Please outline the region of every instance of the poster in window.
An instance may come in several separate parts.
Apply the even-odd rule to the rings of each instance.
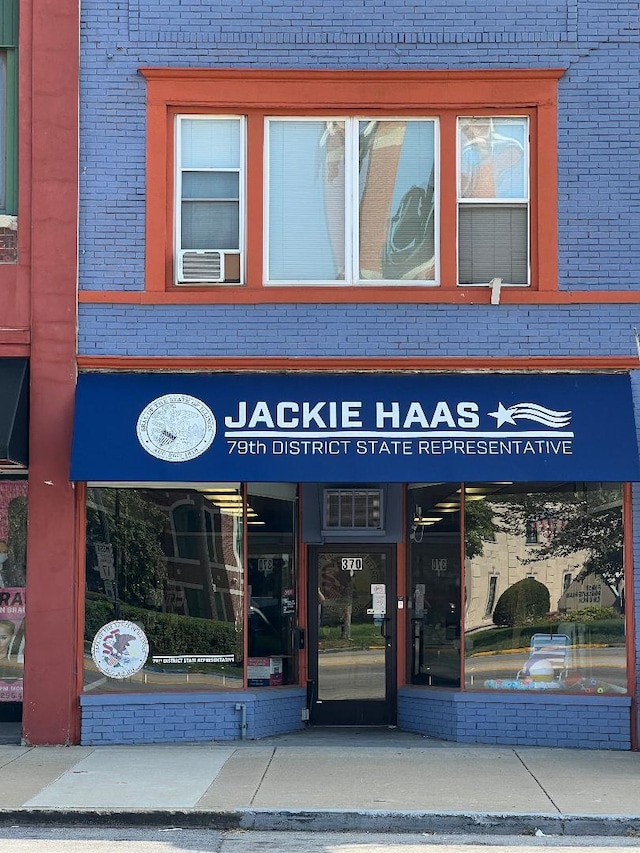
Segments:
[[[21,702],[23,698],[24,629],[25,605],[25,589],[21,587],[6,587],[0,589],[0,701],[7,702]]]

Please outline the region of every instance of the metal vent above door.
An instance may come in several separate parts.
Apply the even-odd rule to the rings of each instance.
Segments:
[[[380,531],[382,527],[382,489],[365,489],[324,489],[324,500],[323,526],[326,531]]]

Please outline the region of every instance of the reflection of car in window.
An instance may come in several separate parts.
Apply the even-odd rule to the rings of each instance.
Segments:
[[[250,598],[249,611],[249,655],[256,656],[278,654],[282,653],[281,617],[279,600],[271,597]]]
[[[251,630],[259,634],[264,634],[279,635],[279,603],[277,599],[271,598],[253,598],[250,600],[249,615]]]

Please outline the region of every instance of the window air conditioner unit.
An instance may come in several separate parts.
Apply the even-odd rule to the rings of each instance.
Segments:
[[[209,249],[205,250],[180,250],[178,261],[178,283],[224,282],[225,276],[224,252],[220,250]]]

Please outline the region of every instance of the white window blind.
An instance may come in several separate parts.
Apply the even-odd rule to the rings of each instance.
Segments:
[[[268,156],[267,249],[267,280],[278,283],[436,283],[437,172],[437,131],[435,119],[271,119],[267,123]]]

